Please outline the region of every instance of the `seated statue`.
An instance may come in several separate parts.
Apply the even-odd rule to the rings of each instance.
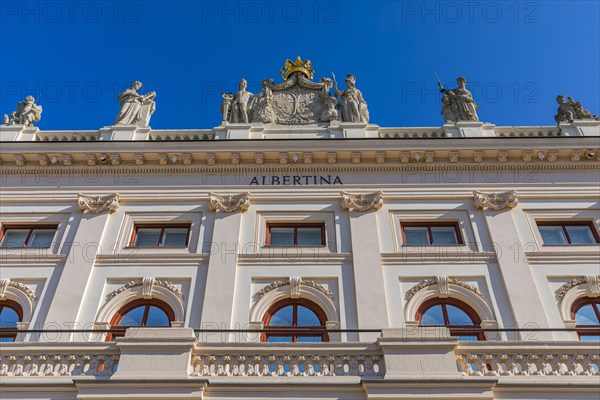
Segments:
[[[558,95],[556,100],[559,105],[557,112],[555,116],[555,120],[557,123],[566,122],[572,122],[577,117],[574,105],[566,101],[565,95]]]
[[[5,114],[3,120],[4,125],[22,125],[32,127],[34,122],[39,122],[41,118],[42,108],[41,106],[36,104],[33,96],[27,96],[25,100],[18,103],[16,110],[10,114],[10,117]]]
[[[445,94],[442,98],[443,107],[442,108],[442,115],[444,115],[445,122],[472,121],[479,121],[476,109],[480,108],[475,103],[471,93],[466,87],[466,79],[462,77],[457,78],[457,79],[458,88],[451,90],[447,90],[442,87],[441,92]]]
[[[265,79],[262,83],[262,91],[253,99],[252,115],[253,113],[252,121],[254,122],[259,121],[263,123],[271,123],[276,122],[276,116],[272,107],[273,97],[273,92],[271,88],[273,81],[272,79]]]
[[[581,103],[582,102],[575,102],[573,98],[572,97],[568,97],[568,101],[570,105],[572,105],[575,111],[575,119],[594,120],[600,120],[600,118],[594,115],[588,110],[584,109]]]
[[[120,100],[120,111],[113,125],[121,125],[134,124],[140,126],[148,126],[151,116],[155,110],[155,104],[154,100],[156,96],[156,92],[150,92],[144,95],[137,94],[137,92],[142,86],[142,82],[136,81],[131,84],[131,86],[116,97]]]

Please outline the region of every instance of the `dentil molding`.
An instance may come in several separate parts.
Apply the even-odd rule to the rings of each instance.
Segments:
[[[250,192],[245,192],[235,195],[218,195],[214,193],[210,193],[209,206],[210,209],[217,212],[223,212],[230,213],[239,210],[244,211],[248,209],[250,205]]]
[[[377,210],[382,207],[383,203],[383,193],[380,191],[364,194],[353,194],[346,192],[341,192],[342,198],[342,208],[346,210],[353,211],[358,211],[363,212],[367,211],[371,209]]]
[[[499,211],[507,207],[511,209],[517,206],[518,202],[517,195],[516,191],[512,190],[510,191],[495,193],[485,193],[478,191],[473,191],[474,199],[474,205],[478,208],[485,210],[492,209],[490,210]]]
[[[99,195],[95,196],[87,195],[80,193],[79,192],[77,205],[78,209],[84,213],[98,214],[107,210],[111,213],[117,210],[119,206],[120,195],[117,193],[106,195]]]

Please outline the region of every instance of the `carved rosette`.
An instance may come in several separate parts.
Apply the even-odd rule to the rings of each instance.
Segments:
[[[36,301],[37,297],[33,290],[28,286],[20,282],[13,281],[7,278],[8,279],[0,279],[0,300],[6,299],[6,291],[8,287],[12,287],[24,293],[31,301]]]
[[[457,279],[453,278],[449,278],[445,276],[439,276],[434,279],[427,279],[420,282],[407,291],[405,295],[405,300],[408,301],[414,297],[416,293],[425,288],[430,286],[437,285],[439,286],[442,297],[447,297],[449,292],[449,285],[454,285],[459,286],[472,292],[476,295],[482,299],[485,299],[485,295],[475,286],[464,281]]]
[[[307,286],[317,290],[333,301],[334,297],[333,293],[325,288],[325,287],[312,280],[307,280],[297,277],[291,277],[286,280],[274,281],[257,292],[253,296],[253,300],[256,302],[263,298],[265,295],[273,290],[286,286],[290,286],[290,294],[292,298],[300,298],[300,286]]]
[[[345,192],[341,192],[342,198],[342,208],[351,211],[358,211],[363,212],[367,211],[371,209],[377,210],[382,207],[383,203],[383,193],[380,191],[371,193],[363,194],[358,194],[356,195]]]
[[[117,210],[119,206],[120,195],[118,193],[114,193],[109,195],[104,195],[92,196],[79,193],[78,198],[77,208],[84,213],[98,214],[107,210],[111,213]]]
[[[562,285],[559,289],[555,291],[555,299],[560,302],[565,296],[569,290],[577,286],[584,284],[588,284],[591,293],[595,295],[600,295],[600,276],[584,276],[586,277],[573,278],[568,282]]]
[[[141,280],[131,281],[109,293],[106,300],[110,300],[119,294],[129,289],[134,287],[143,286],[143,298],[152,298],[152,286],[159,286],[164,288],[172,292],[175,296],[181,300],[183,300],[183,293],[177,286],[170,282],[165,280],[159,280],[152,277],[150,278],[145,278]]]
[[[518,200],[516,191],[513,190],[504,192],[496,193],[485,193],[478,191],[473,191],[474,199],[474,205],[478,208],[485,210],[492,209],[490,210],[499,211],[507,207],[511,209],[517,206]]]
[[[223,212],[230,213],[239,210],[244,211],[248,209],[250,205],[250,192],[246,192],[235,195],[223,195],[223,196],[212,193],[210,193],[209,206],[210,209],[217,212]]]

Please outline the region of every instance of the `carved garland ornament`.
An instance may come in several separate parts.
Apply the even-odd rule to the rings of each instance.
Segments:
[[[558,301],[562,300],[570,289],[571,289],[582,284],[588,284],[590,291],[594,294],[600,294],[600,276],[584,276],[586,277],[573,278],[568,282],[562,285],[559,289],[555,291],[555,299]]]
[[[119,202],[120,196],[117,192],[109,195],[104,195],[92,196],[79,193],[77,206],[79,210],[85,213],[97,214],[107,210],[111,213],[117,210],[119,206]]]
[[[131,281],[109,293],[107,296],[107,302],[119,294],[129,289],[134,287],[143,286],[143,290],[142,292],[143,298],[151,298],[152,288],[154,285],[162,287],[172,292],[175,296],[181,300],[183,300],[183,293],[177,286],[172,283],[168,281],[162,280],[158,280],[154,278],[144,278],[143,280]]]
[[[214,211],[218,212],[222,211],[223,212],[230,213],[239,210],[244,211],[248,209],[250,205],[250,192],[245,192],[235,195],[227,195],[223,196],[212,193],[209,194],[210,198],[209,201],[209,208]]]
[[[28,286],[20,282],[13,281],[7,278],[8,279],[0,279],[0,300],[4,300],[6,297],[6,291],[8,287],[13,287],[19,290],[25,294],[31,301],[36,301],[37,297],[33,290]]]
[[[372,208],[375,210],[377,210],[382,207],[383,203],[383,193],[380,191],[371,193],[354,195],[346,192],[341,192],[342,196],[342,208],[351,211],[358,211],[362,212],[367,211]]]
[[[300,297],[300,286],[302,285],[310,287],[315,289],[322,293],[327,297],[333,301],[334,300],[334,296],[332,292],[328,290],[323,286],[311,280],[305,280],[301,278],[296,277],[292,277],[287,280],[275,281],[266,286],[262,289],[257,292],[253,295],[253,300],[256,302],[263,298],[266,294],[274,290],[284,286],[291,286],[290,291],[294,299]]]
[[[504,192],[496,193],[489,193],[489,194],[478,191],[473,191],[474,197],[474,205],[478,208],[485,210],[492,209],[490,210],[499,211],[507,207],[512,209],[517,206],[518,202],[516,191],[512,190]]]
[[[485,295],[475,286],[461,280],[441,276],[434,279],[427,279],[420,282],[407,291],[405,295],[405,300],[408,301],[412,299],[417,292],[427,287],[435,285],[440,285],[440,293],[448,295],[448,285],[451,284],[464,288],[472,292],[476,295],[482,299],[485,299]]]

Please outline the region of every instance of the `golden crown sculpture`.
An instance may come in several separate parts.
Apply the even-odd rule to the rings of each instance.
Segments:
[[[280,73],[283,78],[286,79],[294,72],[299,72],[305,75],[307,78],[312,79],[314,76],[314,71],[310,60],[302,61],[299,55],[293,63],[289,58],[285,63],[283,67],[281,68]]]

